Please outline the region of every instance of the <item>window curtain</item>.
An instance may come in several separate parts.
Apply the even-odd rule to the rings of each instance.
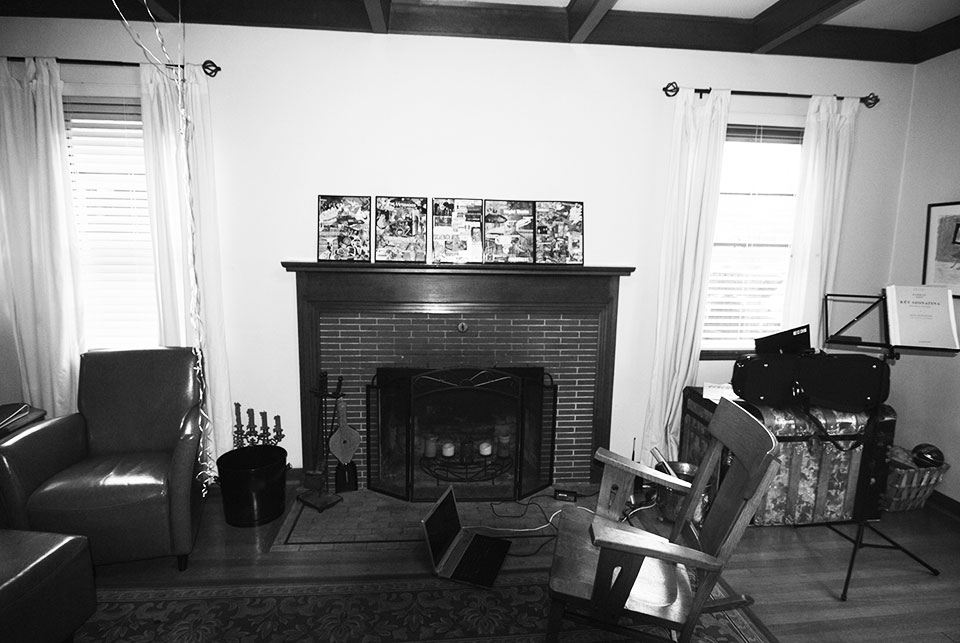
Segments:
[[[77,234],[71,206],[70,183],[62,102],[62,86],[56,61],[52,59],[25,59],[23,80],[13,77],[7,60],[0,57],[0,233],[0,251],[4,280],[20,367],[21,387],[26,401],[45,410],[49,418],[75,412],[79,368],[81,299],[77,291]]]
[[[682,389],[694,383],[699,359],[700,333],[719,194],[719,180],[730,100],[730,90],[714,90],[704,99],[697,97],[691,89],[681,89],[677,96],[671,147],[670,168],[660,265],[655,352],[652,368],[652,377],[640,452],[649,461],[648,453],[655,446],[669,459],[675,459],[678,451]]]
[[[824,295],[833,289],[846,190],[852,153],[856,116],[861,103],[854,99],[842,100],[835,97],[815,96],[810,99],[807,113],[801,155],[801,170],[796,209],[794,239],[785,289],[784,329],[810,323],[811,329],[811,346],[821,347],[823,337],[822,320]]]
[[[206,77],[198,65],[184,65],[182,81],[174,77],[174,70],[144,63],[141,67],[141,92],[147,176],[148,206],[152,222],[157,269],[161,340],[162,345],[195,346],[202,358],[204,411],[209,422],[204,437],[208,468],[220,454],[231,449],[233,420],[221,294],[219,242],[211,125]]]

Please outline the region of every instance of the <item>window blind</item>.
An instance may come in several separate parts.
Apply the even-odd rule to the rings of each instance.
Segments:
[[[139,98],[64,97],[64,108],[73,201],[80,249],[80,285],[84,310],[85,348],[127,348],[157,345],[159,334],[151,227],[147,205],[143,129]]]
[[[799,176],[799,153],[803,130],[796,128],[730,124],[727,131],[710,275],[707,288],[705,318],[701,333],[702,351],[752,351],[754,338],[777,332],[781,325],[784,291],[793,233],[794,206]]]

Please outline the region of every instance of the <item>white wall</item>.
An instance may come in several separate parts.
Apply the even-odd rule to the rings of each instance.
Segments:
[[[918,286],[921,281],[927,208],[932,203],[960,201],[960,57],[959,50],[916,66],[914,98],[906,149],[890,283]],[[960,356],[928,353],[905,354],[892,368],[891,403],[898,412],[897,443],[909,449],[922,441],[940,447],[951,466],[937,490],[956,500],[960,500],[960,387]],[[954,308],[960,316],[960,304]],[[960,287],[953,292],[960,295]]]
[[[911,66],[786,57],[583,45],[190,25],[186,30],[186,59],[197,64],[210,57],[224,69],[210,81],[222,236],[224,298],[234,401],[282,416],[292,463],[299,466],[299,406],[294,276],[281,269],[281,260],[315,260],[317,194],[437,194],[526,199],[573,199],[585,201],[585,252],[587,265],[637,266],[636,273],[622,281],[614,395],[612,447],[626,453],[642,428],[653,349],[657,272],[673,102],[660,91],[669,80],[688,86],[859,96],[874,91],[882,98],[878,108],[860,113],[838,284],[849,291],[875,293],[886,283],[891,257],[913,77]],[[34,55],[138,61],[143,59],[118,22],[0,19],[0,55]],[[177,29],[166,29],[169,50],[177,51]],[[150,29],[140,27],[145,42],[155,42]]]

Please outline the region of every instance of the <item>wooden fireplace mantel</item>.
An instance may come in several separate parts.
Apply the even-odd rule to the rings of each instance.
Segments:
[[[280,264],[288,271],[296,274],[302,427],[312,427],[317,421],[316,400],[313,393],[324,350],[318,337],[318,321],[321,315],[332,311],[416,313],[478,313],[487,311],[585,313],[598,320],[599,334],[593,414],[593,448],[609,445],[619,284],[619,279],[630,275],[635,268],[557,265],[505,264],[430,265],[397,263],[315,262],[285,261]],[[310,462],[313,448],[306,440],[309,431],[303,430],[305,462]]]
[[[286,261],[281,263],[286,270],[297,274],[298,298],[321,298],[332,305],[338,302],[368,302],[416,304],[474,304],[533,305],[537,304],[594,305],[612,300],[615,306],[620,276],[628,276],[634,271],[633,267],[592,267],[562,265],[554,266],[526,264],[485,264],[431,265],[392,263],[328,262],[300,262]]]

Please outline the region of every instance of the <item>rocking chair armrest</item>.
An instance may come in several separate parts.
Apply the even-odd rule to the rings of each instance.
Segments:
[[[630,554],[654,558],[710,571],[721,571],[723,564],[718,558],[695,549],[672,543],[662,537],[640,529],[598,516],[593,519],[590,529],[590,534],[594,545]]]
[[[606,466],[612,466],[631,473],[636,476],[658,484],[680,493],[688,493],[692,484],[679,478],[626,458],[601,447],[596,451],[595,458]]]

